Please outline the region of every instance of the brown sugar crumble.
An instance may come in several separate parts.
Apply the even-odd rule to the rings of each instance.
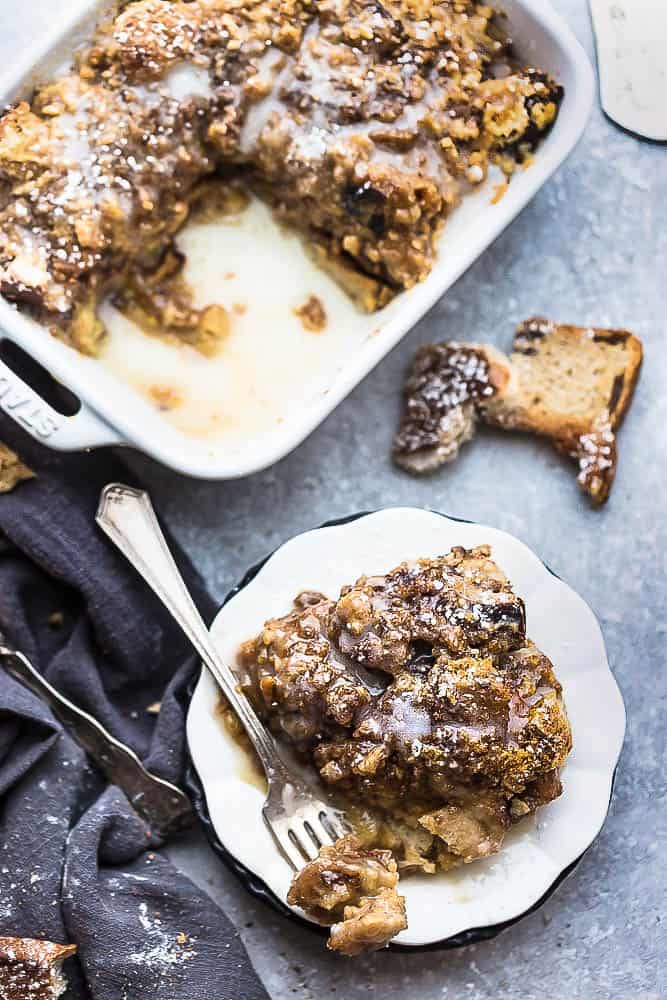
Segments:
[[[327,324],[327,315],[324,307],[320,299],[314,295],[310,295],[304,304],[293,310],[295,315],[300,319],[303,327],[307,332],[319,333],[323,332]]]
[[[76,945],[61,945],[48,941],[23,938],[0,937],[0,997],[4,1000],[55,1000],[66,992],[67,985],[66,980],[61,971],[64,961],[76,953]]]
[[[210,354],[226,334],[225,313],[216,305],[194,310],[173,240],[189,216],[205,222],[214,211],[239,212],[243,204],[239,178],[272,205],[279,218],[303,232],[317,261],[329,270],[363,309],[374,310],[428,275],[436,254],[436,240],[447,217],[465,192],[483,181],[492,162],[509,175],[525,160],[555,119],[563,91],[544,71],[516,63],[499,12],[473,0],[388,0],[384,4],[355,0],[257,0],[253,5],[234,0],[135,0],[104,25],[67,75],[43,86],[0,116],[0,291],[78,349],[94,355],[105,333],[96,308],[109,295],[150,333],[164,331]]]
[[[572,746],[571,733],[559,683],[550,660],[527,638],[525,606],[485,545],[469,550],[457,546],[443,557],[405,562],[388,573],[362,577],[333,600],[313,591],[300,594],[290,614],[266,622],[261,633],[241,646],[239,657],[244,689],[264,722],[314,768],[352,824],[357,841],[329,849],[295,878],[289,898],[319,920],[330,923],[349,919],[352,939],[340,948],[350,953],[371,924],[377,947],[403,927],[396,890],[397,873],[433,873],[484,858],[500,850],[510,827],[561,794],[560,771]],[[378,686],[367,686],[357,668],[372,672]],[[363,882],[368,863],[374,875],[372,883]],[[369,899],[387,889],[377,906]]]
[[[329,847],[323,847],[316,859],[305,866],[294,879],[287,898],[288,904],[299,906],[320,922],[331,926],[328,947],[347,955],[353,955],[383,947],[395,935],[407,927],[404,897],[397,894],[398,870],[390,851],[363,848],[358,837],[348,834]]]

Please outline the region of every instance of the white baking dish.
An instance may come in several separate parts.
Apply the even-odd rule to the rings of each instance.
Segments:
[[[566,88],[560,116],[528,170],[518,172],[503,198],[491,205],[493,179],[465,200],[445,226],[441,252],[431,275],[423,284],[397,297],[385,310],[368,316],[360,315],[328,278],[313,270],[296,239],[281,234],[261,207],[255,207],[226,248],[236,275],[233,286],[225,285],[221,269],[211,265],[223,255],[228,235],[219,231],[187,233],[191,278],[201,298],[232,305],[230,296],[243,296],[243,307],[250,306],[230,355],[212,363],[181,347],[166,347],[161,341],[136,334],[116,316],[103,361],[83,357],[54,338],[0,297],[1,334],[28,352],[81,400],[81,410],[71,418],[59,414],[0,361],[0,406],[37,438],[55,448],[70,450],[113,443],[132,445],[186,475],[222,479],[242,476],[272,464],[297,446],[395,345],[514,218],[573,149],[584,128],[593,98],[593,76],[587,57],[566,24],[546,0],[502,0],[520,58],[550,71]],[[89,35],[111,4],[77,0],[60,32],[26,54],[20,64],[0,76],[0,103],[6,104],[27,93],[37,80],[46,79],[69,62],[73,48]],[[327,306],[329,321],[324,335],[304,334],[291,310],[307,290],[316,290]],[[170,412],[158,409],[166,394],[178,403]],[[281,303],[283,322],[276,322],[276,301]]]

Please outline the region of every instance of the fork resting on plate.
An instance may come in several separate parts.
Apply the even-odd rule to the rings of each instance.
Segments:
[[[261,722],[247,698],[239,689],[238,680],[230,668],[221,658],[183,580],[170,552],[147,493],[122,484],[110,484],[102,490],[96,521],[151,587],[190,640],[240,720],[264,768],[268,783],[268,794],[262,810],[264,819],[282,853],[296,871],[315,858],[321,846],[330,845],[348,830],[341,812],[322,797],[320,792],[306,781],[290,772],[280,755],[276,742]]]

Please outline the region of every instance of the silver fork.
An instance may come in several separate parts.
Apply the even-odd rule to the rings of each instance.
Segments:
[[[263,765],[268,783],[268,794],[262,810],[264,819],[278,846],[296,872],[308,861],[316,857],[321,846],[329,845],[346,832],[347,825],[341,813],[306,781],[290,772],[280,755],[275,740],[260,721],[247,698],[239,689],[238,680],[227,664],[222,660],[174,562],[147,493],[122,484],[109,484],[102,491],[96,518],[98,524],[147,582],[188,637],[239,718]]]

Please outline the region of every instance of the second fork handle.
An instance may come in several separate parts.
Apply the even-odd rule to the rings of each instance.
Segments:
[[[102,491],[96,518],[98,524],[150,586],[194,646],[242,723],[247,734],[258,754],[269,778],[283,767],[273,738],[260,721],[246,697],[238,691],[238,681],[229,667],[220,657],[211,639],[209,631],[201,617],[174,561],[147,493],[123,484],[115,483],[106,486]]]

